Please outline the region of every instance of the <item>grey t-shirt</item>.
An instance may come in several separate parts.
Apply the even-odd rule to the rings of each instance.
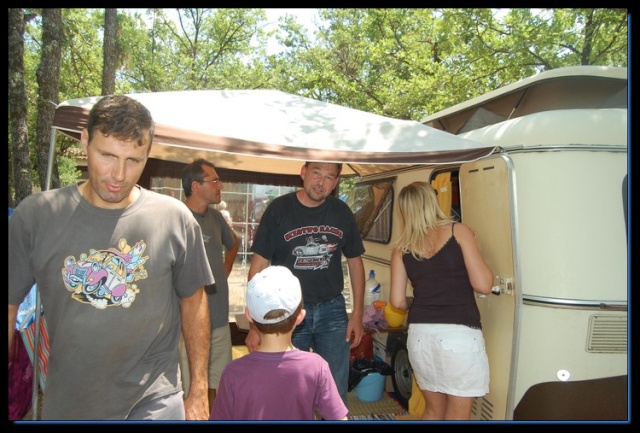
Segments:
[[[203,215],[192,210],[194,216],[200,225],[202,230],[205,247],[211,268],[215,279],[215,284],[205,287],[209,302],[211,329],[228,326],[229,322],[229,289],[227,276],[224,267],[223,246],[228,250],[232,248],[234,244],[234,236],[232,230],[229,226],[221,213],[212,207],[208,207],[208,211]]]
[[[22,200],[9,221],[9,304],[20,304],[34,282],[37,282],[48,327],[50,350],[47,379],[42,411],[42,419],[124,419],[134,406],[181,390],[178,357],[178,346],[180,331],[180,298],[190,296],[200,287],[213,283],[213,276],[208,265],[200,228],[190,211],[179,200],[140,188],[140,197],[125,209],[103,209],[95,207],[82,197],[77,185],[34,194]]]

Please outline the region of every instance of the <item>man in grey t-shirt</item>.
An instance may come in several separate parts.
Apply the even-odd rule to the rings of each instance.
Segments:
[[[200,227],[189,210],[176,199],[140,188],[137,183],[145,166],[153,140],[154,125],[150,112],[136,100],[122,94],[102,97],[91,109],[86,127],[81,133],[81,143],[87,155],[88,181],[67,187],[29,195],[17,207],[9,222],[9,349],[12,342],[18,306],[36,282],[47,321],[50,347],[47,377],[42,406],[42,419],[89,420],[209,419],[206,372],[209,340],[209,313],[204,287],[215,281],[208,264]],[[190,394],[183,399],[178,360],[178,343],[181,330],[184,334],[191,372]]]
[[[182,184],[186,197],[185,204],[191,211],[201,227],[208,258],[216,283],[205,288],[208,297],[211,329],[208,376],[209,388],[208,392],[210,412],[212,410],[222,371],[232,359],[232,344],[229,323],[229,290],[228,281],[239,247],[238,237],[226,221],[221,212],[213,208],[212,205],[221,203],[222,182],[213,164],[203,159],[197,159],[183,169]],[[186,390],[189,386],[188,372],[183,378]],[[226,252],[223,256],[223,246]]]

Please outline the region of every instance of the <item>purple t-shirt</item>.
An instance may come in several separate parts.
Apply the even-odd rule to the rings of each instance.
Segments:
[[[253,352],[231,362],[223,371],[210,420],[315,420],[316,411],[324,420],[338,420],[345,417],[348,411],[339,394],[327,362],[316,353],[297,350],[271,353],[265,352]]]

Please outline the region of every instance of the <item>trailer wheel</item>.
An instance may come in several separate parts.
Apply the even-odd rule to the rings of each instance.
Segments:
[[[408,353],[406,348],[406,344],[399,342],[395,347],[392,354],[391,365],[394,372],[392,376],[392,380],[394,391],[398,400],[404,407],[408,409],[408,402],[411,395],[412,387],[412,379],[413,375],[411,366],[409,362]]]

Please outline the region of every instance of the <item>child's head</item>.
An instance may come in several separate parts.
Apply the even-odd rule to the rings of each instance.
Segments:
[[[270,266],[255,275],[247,285],[246,300],[248,313],[258,330],[264,334],[271,334],[286,333],[293,330],[303,305],[301,290],[298,278],[293,275],[289,269],[283,266]]]

